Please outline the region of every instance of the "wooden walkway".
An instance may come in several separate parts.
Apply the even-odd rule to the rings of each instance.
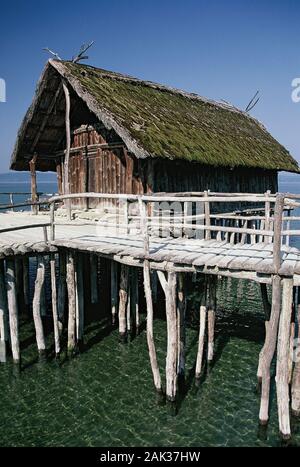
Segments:
[[[214,329],[218,275],[259,282],[266,316],[266,329],[265,342],[260,354],[257,375],[261,387],[260,424],[266,424],[269,416],[270,374],[271,365],[277,346],[276,380],[279,429],[285,439],[291,436],[289,394],[293,394],[291,408],[295,414],[300,415],[300,361],[293,359],[300,351],[299,342],[294,354],[294,341],[300,321],[300,249],[295,247],[295,238],[300,237],[300,230],[293,228],[300,220],[291,210],[300,207],[299,195],[279,194],[225,194],[204,192],[191,194],[115,195],[92,193],[66,195],[49,198],[49,213],[9,212],[0,214],[0,346],[10,345],[14,361],[20,363],[20,352],[18,328],[17,276],[18,258],[37,257],[37,272],[32,309],[39,355],[43,355],[46,349],[41,311],[45,272],[44,254],[50,256],[53,324],[56,355],[60,353],[61,318],[68,307],[67,326],[67,345],[70,356],[83,337],[85,283],[84,274],[90,274],[92,304],[98,300],[98,256],[109,259],[112,322],[118,317],[119,334],[122,339],[130,332],[132,323],[131,308],[135,310],[135,324],[139,325],[138,297],[139,285],[137,267],[143,269],[143,285],[147,309],[147,341],[155,389],[161,394],[163,387],[156,355],[153,328],[154,306],[153,301],[152,278],[156,275],[165,296],[168,340],[166,362],[166,396],[169,401],[176,401],[178,377],[184,375],[186,273],[195,272],[205,275],[205,285],[200,307],[199,339],[195,375],[198,379],[203,369],[206,327],[207,321],[207,362],[214,359]],[[98,210],[93,213],[78,209],[78,202],[86,198],[95,198],[99,204]],[[272,286],[272,300],[269,304],[266,283]],[[88,253],[90,262],[88,269],[84,268],[84,258]],[[56,272],[58,265],[60,278],[57,284]],[[76,207],[71,206],[72,200],[77,201]]]

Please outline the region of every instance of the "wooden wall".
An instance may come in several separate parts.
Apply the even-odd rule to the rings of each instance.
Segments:
[[[128,153],[123,143],[114,132],[101,127],[89,126],[85,125],[74,131],[72,141],[72,152],[70,158],[70,187],[71,193],[82,192],[123,193],[134,193],[169,192],[202,191],[207,190],[223,192],[257,192],[262,193],[269,189],[273,192],[277,192],[277,172],[258,169],[240,168],[236,169],[209,167],[197,163],[177,160],[153,159],[138,160]],[[89,200],[88,204],[84,200],[74,201],[74,205],[82,207],[96,207],[96,200]],[[62,192],[63,180],[60,184],[63,160],[57,165],[59,188]]]

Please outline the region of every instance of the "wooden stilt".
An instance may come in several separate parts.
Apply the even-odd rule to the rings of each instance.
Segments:
[[[147,308],[147,339],[150,361],[154,382],[155,387],[158,392],[162,392],[161,378],[157,360],[156,351],[154,340],[153,325],[153,307],[151,287],[150,270],[149,261],[145,259],[143,268],[144,280],[144,288],[146,300]]]
[[[64,251],[60,251],[59,256],[59,271],[58,294],[58,307],[57,305],[58,311],[58,323],[60,335],[62,334],[63,326],[65,319],[66,292],[66,255]]]
[[[168,343],[167,344],[166,371],[166,397],[168,401],[173,402],[176,400],[177,386],[177,357],[178,349],[177,318],[176,313],[177,309],[176,304],[176,284],[177,280],[175,272],[168,272],[168,281],[166,291],[166,311]]]
[[[284,278],[282,281],[283,285],[282,296],[282,308],[280,316],[277,350],[276,382],[277,394],[278,415],[279,419],[279,429],[281,434],[284,439],[288,439],[291,435],[289,411],[289,387],[288,380],[289,376],[288,371],[289,349],[290,327],[292,308],[293,280],[289,278]]]
[[[126,308],[128,296],[128,266],[122,264],[121,266],[120,281],[119,304],[119,335],[122,341],[126,338]]]
[[[83,267],[83,262],[82,253],[77,254],[76,269],[76,336],[78,342],[82,342],[83,338],[84,328],[84,290]]]
[[[292,384],[292,411],[295,416],[300,416],[300,291],[298,287],[297,301],[296,305],[297,323],[297,347],[294,356],[295,364],[293,373]]]
[[[75,284],[75,258],[73,252],[69,252],[67,260],[67,278],[68,304],[68,354],[70,357],[73,353],[76,345],[76,307]]]
[[[289,349],[289,353],[288,372],[288,381],[290,385],[292,381],[292,379],[294,362],[293,361],[294,344],[295,334],[295,323],[296,322],[292,321],[290,326],[290,330]]]
[[[207,311],[208,319],[208,348],[207,359],[209,363],[213,360],[214,350],[214,332],[215,322],[216,300],[216,286],[217,284],[216,277],[209,277],[209,290],[208,313]]]
[[[114,325],[116,321],[116,317],[118,302],[118,265],[115,261],[111,261],[111,304],[112,324]]]
[[[6,261],[6,278],[7,296],[9,316],[9,322],[10,336],[11,346],[13,358],[14,363],[20,363],[20,350],[19,343],[18,320],[18,310],[17,303],[16,284],[15,277],[14,260],[10,259]]]
[[[0,263],[0,362],[6,362],[7,354],[6,356],[7,351],[8,337],[8,309],[6,289],[5,285],[4,268],[3,259]]]
[[[58,357],[60,353],[60,337],[58,319],[57,295],[56,276],[56,268],[55,255],[51,253],[50,262],[51,283],[52,299],[52,305],[53,325],[54,335],[55,351],[56,357]]]
[[[200,311],[199,337],[197,357],[196,364],[195,376],[198,380],[200,378],[202,369],[203,354],[205,334],[206,320],[207,309],[206,305],[207,297],[207,282],[205,277],[204,290],[204,291],[201,298]]]
[[[98,258],[95,254],[91,254],[90,257],[90,270],[91,282],[90,280],[91,286],[91,300],[92,304],[94,304],[98,303]]]
[[[131,293],[132,305],[133,315],[135,322],[136,333],[138,334],[140,325],[139,304],[139,291],[138,276],[138,272],[137,268],[133,268],[132,273],[132,295]]]
[[[178,354],[177,358],[178,362],[178,377],[184,377],[185,371],[185,348],[186,332],[185,325],[186,303],[186,290],[185,273],[178,273],[178,291],[177,314],[178,350]]]
[[[30,303],[30,299],[29,286],[30,288],[29,279],[29,258],[26,256],[25,255],[22,259],[23,265],[23,284],[24,302],[26,307],[29,307]]]
[[[37,258],[37,273],[35,283],[35,287],[33,301],[33,316],[35,328],[36,335],[36,339],[39,355],[44,358],[46,350],[46,346],[41,315],[41,304],[43,288],[45,277],[45,266],[44,259],[40,254]]]
[[[130,335],[132,331],[132,318],[131,313],[132,303],[131,296],[132,292],[131,275],[131,271],[129,271],[128,286],[127,302],[126,311],[127,332],[128,335]]]
[[[261,391],[261,397],[259,419],[261,424],[264,425],[268,422],[269,416],[269,405],[270,383],[270,369],[276,346],[278,327],[280,312],[281,286],[281,279],[278,275],[274,275],[272,279],[272,303],[270,321],[267,322],[265,343],[259,358],[259,375],[262,384]]]

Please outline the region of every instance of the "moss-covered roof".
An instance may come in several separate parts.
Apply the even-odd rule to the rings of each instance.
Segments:
[[[178,158],[215,166],[234,167],[257,167],[273,170],[300,171],[298,165],[286,149],[275,140],[258,121],[247,114],[229,105],[208,100],[196,95],[150,82],[143,81],[127,76],[89,66],[54,60],[50,60],[48,65],[55,68],[70,84],[75,91],[86,103],[91,111],[107,126],[114,129],[127,145],[128,149],[138,157],[163,157],[171,159]]]

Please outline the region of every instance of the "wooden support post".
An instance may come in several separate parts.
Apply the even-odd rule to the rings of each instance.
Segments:
[[[282,259],[281,258],[281,247],[282,237],[281,233],[282,227],[282,221],[284,202],[284,195],[278,194],[276,197],[275,209],[274,218],[274,227],[273,250],[273,260],[274,272],[277,274],[280,268]]]
[[[24,302],[26,307],[29,307],[30,303],[30,296],[29,289],[30,285],[29,280],[29,260],[28,256],[24,256],[22,259],[23,267],[23,286]]]
[[[280,433],[284,439],[289,439],[291,435],[289,409],[289,386],[288,382],[289,376],[288,372],[289,350],[290,328],[292,309],[293,285],[293,280],[289,278],[284,278],[282,281],[283,285],[282,296],[282,308],[280,316],[277,350],[276,380],[279,426]]]
[[[166,397],[168,401],[175,402],[177,390],[177,363],[178,345],[177,322],[177,318],[176,313],[177,309],[176,304],[176,284],[177,280],[175,272],[168,272],[168,280],[166,292],[166,308],[167,330],[167,346],[166,369]]]
[[[91,303],[94,304],[98,303],[98,256],[94,254],[90,254],[90,273],[91,281],[90,279],[91,289]]]
[[[5,284],[4,265],[3,260],[1,260],[0,265],[0,362],[6,362],[7,346],[9,338],[8,333],[9,329],[8,328],[8,311],[7,296]]]
[[[298,328],[297,337],[297,347],[294,356],[295,364],[293,373],[292,386],[292,413],[296,416],[300,416],[300,291],[298,286],[297,303],[296,302],[297,323]]]
[[[129,270],[128,287],[127,301],[126,312],[127,331],[127,335],[130,335],[132,331],[132,325],[131,306],[131,296],[132,292],[131,281],[131,270]]]
[[[111,263],[111,306],[112,324],[115,325],[116,321],[116,317],[118,302],[118,263],[112,260]]]
[[[121,267],[120,280],[119,303],[119,333],[120,339],[124,341],[126,338],[126,308],[128,296],[128,277],[129,273],[128,266],[122,264]]]
[[[66,253],[63,251],[59,251],[59,271],[58,292],[57,296],[58,304],[57,308],[58,310],[58,322],[60,336],[62,333],[63,325],[65,321],[65,316],[66,294]]]
[[[137,268],[133,267],[131,273],[131,303],[133,315],[133,318],[135,322],[136,333],[140,332],[139,331],[140,322],[139,307],[139,297],[138,276],[138,272]]]
[[[20,362],[20,349],[19,342],[18,319],[17,294],[16,290],[15,269],[14,260],[10,259],[6,261],[6,278],[7,296],[9,316],[9,322],[10,336],[11,346],[13,358],[14,363],[19,364]]]
[[[185,325],[186,303],[186,288],[185,273],[178,273],[178,290],[177,313],[178,351],[178,357],[177,355],[178,365],[178,370],[177,368],[179,378],[184,378],[185,370],[185,350],[186,332]]]
[[[50,262],[51,283],[52,299],[52,305],[53,325],[54,335],[55,351],[56,357],[58,357],[60,353],[60,334],[59,329],[58,310],[57,297],[56,274],[56,268],[55,255],[51,253]]]
[[[78,342],[80,343],[83,341],[84,325],[84,289],[83,266],[83,261],[82,254],[78,252],[77,256],[76,267],[76,276],[75,280],[76,284],[76,337]]]
[[[281,277],[275,274],[272,279],[272,303],[270,319],[267,323],[265,343],[259,357],[258,378],[262,385],[261,390],[261,397],[259,419],[261,424],[264,425],[268,422],[269,416],[269,405],[270,383],[270,369],[276,346],[278,327],[280,312],[281,288]]]
[[[205,221],[205,225],[209,227],[210,225],[210,202],[205,200],[204,205]],[[210,230],[205,230],[205,239],[208,240],[211,238],[211,234]],[[207,197],[208,197],[209,193],[209,191],[204,191],[204,196]]]
[[[36,164],[37,156],[36,153],[30,161],[29,164],[31,176],[31,198],[32,202],[37,202],[38,200],[37,190],[36,175]],[[38,207],[39,206],[36,205],[32,206],[32,211],[34,214],[38,214]]]
[[[38,350],[40,357],[44,357],[46,352],[46,346],[43,327],[42,319],[41,315],[42,301],[43,288],[45,279],[45,266],[44,259],[40,254],[37,258],[37,273],[35,283],[35,287],[33,301],[33,316],[35,328],[36,335],[36,339]]]
[[[72,356],[76,346],[76,305],[75,282],[75,257],[73,252],[69,252],[67,256],[67,276],[66,283],[67,281],[68,301],[68,355]]]
[[[205,276],[204,289],[201,299],[200,310],[199,338],[196,364],[195,377],[198,379],[200,379],[202,368],[203,354],[205,334],[206,320],[207,309],[206,305],[207,299],[207,279]]]
[[[70,152],[71,142],[70,119],[70,96],[67,84],[63,81],[63,87],[65,98],[65,118],[66,140],[66,149],[65,153],[64,172],[64,190],[65,194],[70,194],[69,171],[69,166]],[[66,200],[67,216],[70,221],[72,216],[71,213],[71,199]]]
[[[213,276],[208,278],[209,284],[209,292],[208,309],[207,313],[208,317],[208,346],[207,359],[209,363],[213,360],[214,352],[214,333],[215,323],[216,301],[216,296],[217,278]]]
[[[147,310],[147,341],[151,366],[154,382],[155,388],[160,394],[162,390],[161,382],[161,378],[158,364],[157,360],[156,351],[154,340],[153,325],[153,306],[151,289],[150,270],[149,261],[145,259],[143,268],[144,282],[144,288],[146,300]]]

